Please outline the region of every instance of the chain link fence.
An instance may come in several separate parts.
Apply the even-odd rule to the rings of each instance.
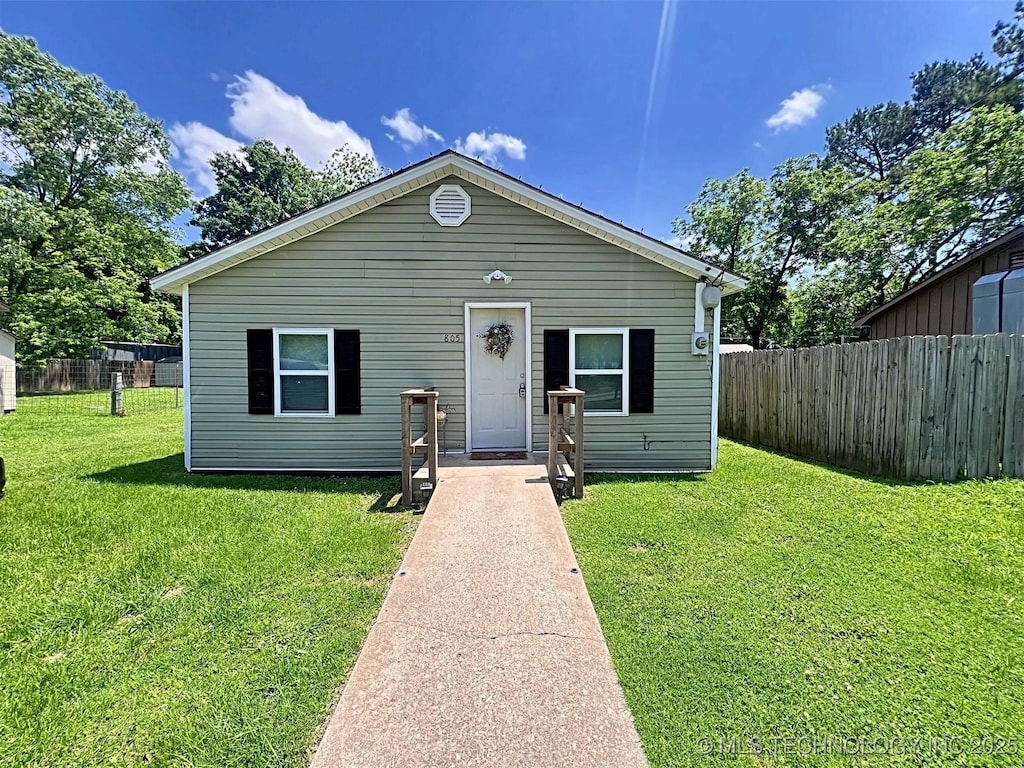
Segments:
[[[181,360],[160,361],[74,360],[54,360],[41,369],[16,369],[16,409],[43,414],[111,414],[121,410],[126,414],[183,408],[183,373]]]

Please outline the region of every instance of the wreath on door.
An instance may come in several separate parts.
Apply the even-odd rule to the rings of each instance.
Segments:
[[[485,340],[484,350],[488,353],[497,355],[503,360],[512,345],[513,339],[513,329],[508,323],[503,322],[492,325],[487,329],[478,335]]]

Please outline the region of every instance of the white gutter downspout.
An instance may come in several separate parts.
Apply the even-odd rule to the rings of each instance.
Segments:
[[[713,319],[712,342],[710,351],[711,359],[711,402],[710,425],[710,469],[714,469],[717,463],[718,451],[718,415],[719,385],[719,350],[721,307],[720,303],[714,308]],[[698,281],[695,288],[694,332],[706,332],[706,310],[703,304],[703,295],[705,283]]]
[[[714,309],[713,318],[712,347],[711,351],[712,359],[711,383],[712,389],[711,414],[711,468],[715,469],[718,457],[719,400],[720,355],[719,350],[720,344],[721,302]]]

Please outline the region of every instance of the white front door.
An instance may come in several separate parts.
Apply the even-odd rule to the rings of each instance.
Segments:
[[[527,406],[529,385],[527,367],[527,334],[526,310],[522,307],[509,308],[471,307],[469,313],[468,363],[470,368],[470,402],[469,427],[472,450],[525,450],[527,446]],[[482,336],[490,327],[506,322],[512,328],[512,343],[504,357],[486,351],[486,340]]]

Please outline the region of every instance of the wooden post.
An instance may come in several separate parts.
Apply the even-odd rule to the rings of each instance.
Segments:
[[[564,387],[559,390],[548,391],[549,419],[548,477],[556,497],[560,498],[564,491],[559,489],[559,480],[564,478],[563,482],[568,480],[568,475],[572,473],[573,487],[572,495],[576,498],[582,498],[584,490],[583,462],[584,458],[584,391],[569,387]],[[568,466],[568,455],[563,457],[563,451],[572,453],[573,458],[572,467]],[[564,459],[565,471],[561,468]],[[573,425],[570,434],[570,421]]]
[[[426,452],[426,463],[431,490],[436,488],[438,480],[438,420],[437,413],[439,394],[436,390],[413,389],[401,392],[402,468],[402,490],[403,504],[408,506],[417,501],[417,493],[420,489],[414,487],[415,470],[413,466],[413,456],[419,452]],[[412,409],[413,405],[422,405],[424,409],[425,433],[418,438],[414,438],[412,426]]]
[[[437,488],[438,462],[438,449],[437,430],[438,426],[437,413],[439,392],[433,391],[427,393],[424,407],[425,411],[426,428],[428,477],[432,491]]]
[[[584,405],[585,393],[577,389],[574,399],[574,424],[573,437],[575,441],[574,450],[574,464],[575,480],[574,497],[582,500],[584,493],[584,448],[585,444],[584,433]]]
[[[116,416],[125,416],[123,396],[123,374],[119,372],[111,373],[111,415]]]
[[[550,391],[546,393],[548,398],[549,426],[548,457],[547,466],[548,477],[553,487],[558,474],[559,432],[559,410],[558,391]]]
[[[402,504],[409,507],[413,502],[412,487],[412,446],[411,423],[411,408],[412,398],[410,394],[403,392],[401,396],[401,427],[402,473]]]

